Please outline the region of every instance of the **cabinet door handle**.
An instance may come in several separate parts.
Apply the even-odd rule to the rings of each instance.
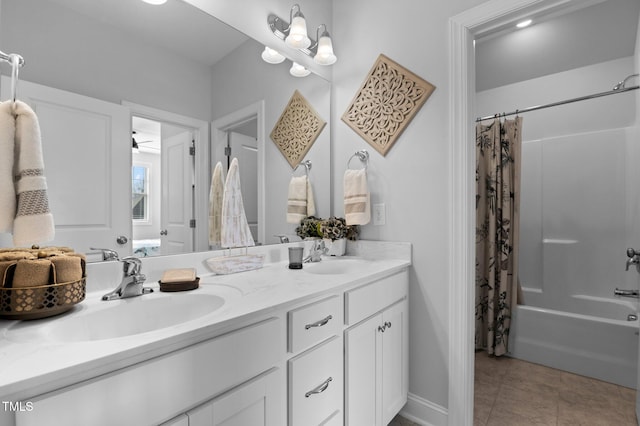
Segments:
[[[305,330],[307,330],[313,327],[320,327],[325,325],[333,318],[332,315],[329,315],[329,316],[311,324],[309,324],[305,325]]]
[[[379,326],[378,329],[379,332],[384,332],[386,328],[386,325],[382,325],[384,326]]]
[[[318,394],[324,392],[328,387],[330,382],[332,381],[332,377],[330,377],[326,380],[322,383],[322,384],[315,388],[305,393],[305,397],[307,398],[314,394]]]
[[[384,327],[385,325],[385,329],[387,328],[391,328],[391,324],[392,326],[391,322],[385,322]]]

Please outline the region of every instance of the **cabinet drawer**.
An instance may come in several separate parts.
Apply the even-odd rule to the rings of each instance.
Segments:
[[[341,305],[339,296],[334,296],[306,306],[293,310],[288,313],[288,331],[289,341],[288,346],[289,352],[295,353],[306,349],[321,342],[331,336],[338,334],[341,330]]]
[[[342,411],[343,395],[342,339],[336,337],[288,361],[289,379],[289,426],[305,425],[315,426],[326,420],[337,410]]]
[[[405,270],[397,274],[357,288],[345,293],[345,321],[347,325],[351,325],[363,320],[402,299],[407,296],[408,290],[408,271]]]

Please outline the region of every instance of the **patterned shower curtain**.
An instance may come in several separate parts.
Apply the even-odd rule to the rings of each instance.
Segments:
[[[522,117],[501,121],[498,117],[489,125],[478,123],[476,127],[476,250],[475,343],[476,349],[486,350],[490,355],[500,356],[508,352],[508,341],[512,311],[517,299],[517,281],[519,220],[520,164]]]

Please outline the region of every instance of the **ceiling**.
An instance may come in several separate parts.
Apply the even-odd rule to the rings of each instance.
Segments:
[[[534,17],[531,25],[523,29],[515,29],[515,22],[486,34],[476,40],[476,90],[480,91],[589,65],[634,55],[640,12],[640,0],[581,0],[572,2],[571,6],[562,11]],[[612,76],[612,87],[619,80],[625,76]]]
[[[235,29],[191,5],[179,0],[171,0],[162,5],[156,6],[148,4],[140,0],[110,0],[106,1],[86,0],[48,0],[118,28],[152,44],[162,46],[191,60],[211,66],[247,40],[247,36]]]

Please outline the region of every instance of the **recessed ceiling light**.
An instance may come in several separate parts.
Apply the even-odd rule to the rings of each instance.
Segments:
[[[519,28],[524,28],[528,26],[533,22],[531,21],[533,20],[529,19],[518,23],[516,26]]]
[[[165,3],[166,3],[167,0],[141,0],[144,1],[146,3],[154,5],[161,5]]]

